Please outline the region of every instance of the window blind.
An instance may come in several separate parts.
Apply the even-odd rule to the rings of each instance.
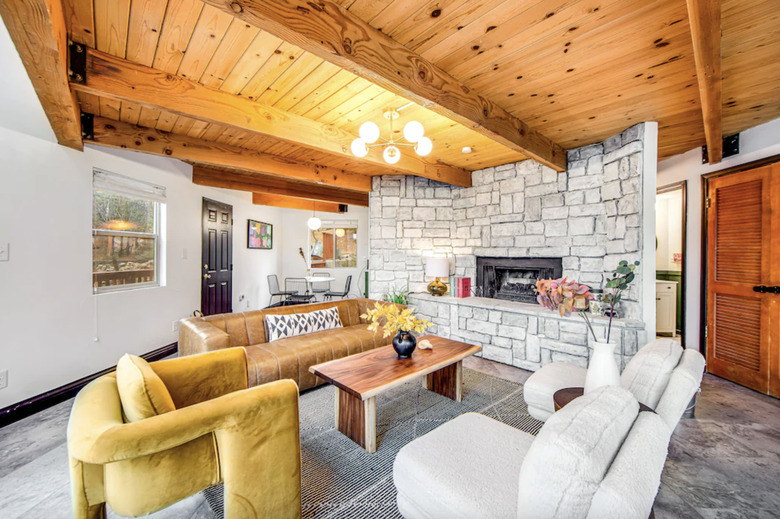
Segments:
[[[164,203],[166,200],[166,187],[158,185],[102,170],[95,168],[93,171],[93,188],[97,190],[110,192],[127,196],[151,200]]]

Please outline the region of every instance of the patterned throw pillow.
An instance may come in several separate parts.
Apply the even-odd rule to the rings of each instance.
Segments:
[[[266,315],[266,320],[268,339],[269,342],[288,337],[292,337],[311,333],[311,321],[308,313],[300,314],[276,315]]]
[[[308,313],[310,320],[311,329],[310,332],[311,333],[342,327],[337,307],[333,307],[327,309],[319,310]]]

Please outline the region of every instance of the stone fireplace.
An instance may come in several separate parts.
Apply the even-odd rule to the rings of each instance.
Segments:
[[[536,258],[528,257],[522,258],[492,257],[476,256],[477,293],[485,297],[519,302],[536,303],[535,283],[538,279],[557,278],[562,277],[562,258]]]
[[[486,358],[533,370],[548,362],[562,360],[582,365],[587,364],[589,337],[583,320],[577,316],[559,317],[535,303],[535,279],[567,277],[594,288],[603,288],[607,274],[622,260],[642,262],[635,282],[620,302],[620,354],[624,363],[655,326],[653,296],[654,251],[642,227],[655,221],[643,209],[655,195],[656,124],[643,122],[602,142],[568,151],[568,168],[559,173],[532,160],[486,168],[472,173],[472,187],[462,188],[419,177],[388,176],[374,177],[370,201],[370,244],[369,297],[380,299],[393,288],[410,290],[410,304],[435,324],[432,333],[480,345]],[[482,287],[481,297],[456,298],[445,296],[432,299],[425,294],[424,257],[431,254],[449,255],[454,276],[471,278],[473,287]]]

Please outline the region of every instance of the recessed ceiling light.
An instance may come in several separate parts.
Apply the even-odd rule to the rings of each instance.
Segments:
[[[462,153],[466,153],[467,154],[472,152],[472,148],[468,146],[466,146],[462,148]]]

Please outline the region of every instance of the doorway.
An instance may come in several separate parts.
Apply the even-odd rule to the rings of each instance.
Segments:
[[[707,366],[709,372],[765,394],[780,397],[780,272],[778,262],[780,246],[780,163],[776,162],[734,172],[727,171],[705,178],[706,270],[706,320],[705,331]]]
[[[205,315],[232,312],[232,241],[233,218],[231,205],[203,198],[202,215],[202,264],[201,287],[201,312]]]
[[[687,222],[687,182],[683,181],[658,188],[656,201],[656,336],[674,337],[682,344],[685,333],[685,293],[686,252],[687,238],[686,234]]]

